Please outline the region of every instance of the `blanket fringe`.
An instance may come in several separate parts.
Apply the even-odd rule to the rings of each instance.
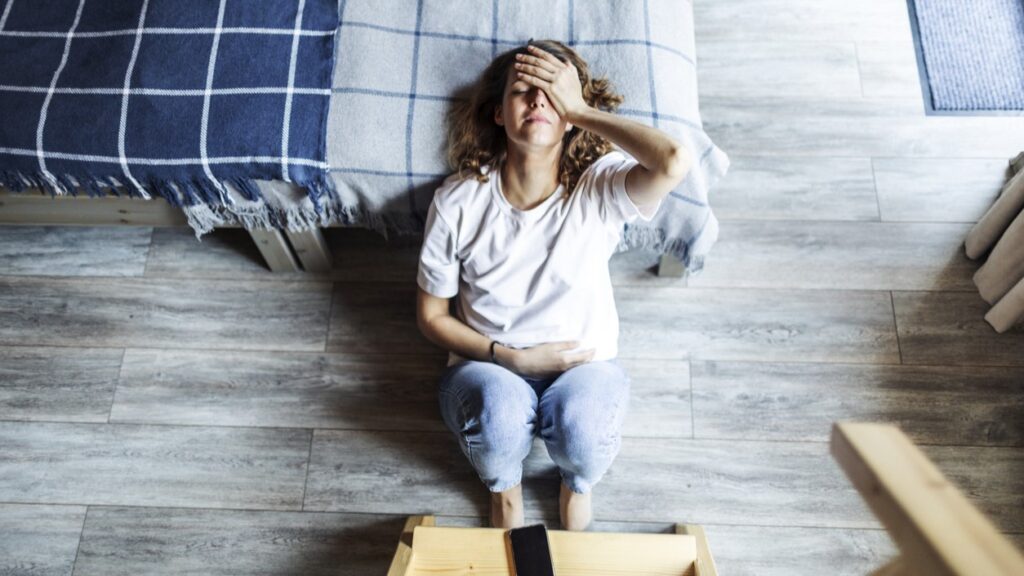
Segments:
[[[322,226],[326,212],[321,199],[325,196],[335,201],[339,198],[327,174],[294,183],[305,188],[313,206],[312,215],[300,209],[270,210],[255,179],[233,177],[217,182],[204,178],[173,180],[154,179],[123,182],[112,176],[85,172],[52,174],[39,171],[32,172],[1,170],[0,185],[18,193],[33,189],[43,194],[78,197],[83,189],[89,197],[104,197],[109,196],[148,199],[159,197],[183,211],[198,240],[218,226],[240,218],[246,227],[306,229],[314,225]],[[258,207],[247,212],[229,194],[228,187],[236,190],[241,197]]]
[[[665,233],[663,229],[632,225],[627,225],[616,251],[619,252],[636,249],[648,250],[661,254],[669,254],[680,261],[691,278],[703,271],[704,263],[704,255],[691,255],[690,246],[685,240],[676,239],[666,242]]]
[[[221,218],[248,229],[256,228],[265,229],[274,228],[296,232],[333,226],[360,227],[370,229],[388,239],[390,234],[407,235],[423,234],[423,228],[412,214],[375,213],[355,205],[341,205],[332,202],[322,205],[319,212],[313,207],[305,205],[290,205],[283,207],[267,204],[244,208],[234,208],[220,207],[216,210]]]

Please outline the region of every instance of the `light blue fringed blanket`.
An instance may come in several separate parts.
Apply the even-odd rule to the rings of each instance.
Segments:
[[[287,180],[305,187],[315,213],[329,191],[325,138],[338,11],[334,0],[117,0],[0,0],[0,184],[16,191],[35,186],[55,194],[77,193],[83,187],[92,197],[120,191],[147,198],[159,196],[189,212],[234,203],[235,199],[262,202],[257,180]]]
[[[692,4],[684,0],[640,0],[625,2],[584,2],[580,0],[454,0],[443,2],[394,0],[383,5],[373,0],[344,0],[341,9],[337,64],[329,117],[328,154],[332,181],[342,203],[327,207],[324,217],[315,216],[307,199],[268,184],[268,208],[254,204],[249,211],[234,210],[244,226],[260,226],[281,220],[293,229],[330,224],[359,225],[387,233],[421,235],[428,206],[439,183],[452,171],[446,162],[446,114],[496,54],[535,39],[559,39],[579,51],[597,76],[607,76],[625,99],[618,113],[663,130],[684,143],[698,161],[683,184],[666,199],[653,222],[626,226],[619,249],[644,248],[676,256],[691,274],[698,272],[718,235],[718,223],[709,204],[709,189],[727,170],[729,160],[704,132],[699,112]]]

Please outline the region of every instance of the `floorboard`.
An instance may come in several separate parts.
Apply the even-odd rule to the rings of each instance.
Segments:
[[[0,503],[0,574],[30,574],[34,576],[63,576],[71,574],[74,567],[87,508],[83,506],[12,504]]]
[[[330,304],[330,284],[309,282],[273,282],[242,284],[229,281],[159,280],[140,278],[51,278],[0,276],[0,345],[26,345],[120,347],[133,346],[206,349],[323,350]]]
[[[920,366],[860,364],[715,362],[693,362],[692,370],[694,425],[697,438],[791,441],[828,441],[833,422],[850,420],[896,424],[917,444],[1024,447],[1024,393],[1024,370],[993,367]]]
[[[301,510],[311,431],[270,428],[180,427],[105,424],[0,422],[0,491],[3,501],[28,503],[128,505],[245,508]]]
[[[116,348],[69,348],[34,346],[0,346],[0,420],[29,420],[102,423],[108,421],[124,351]]]

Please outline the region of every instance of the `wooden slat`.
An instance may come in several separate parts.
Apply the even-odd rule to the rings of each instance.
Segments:
[[[946,478],[930,460],[895,426],[867,423],[839,423],[834,426],[831,441],[831,452],[851,481],[896,542],[914,573],[933,575],[1024,575],[1024,557]]]
[[[1021,152],[1014,157],[1014,158],[1010,160],[1010,170],[1014,173],[1016,173],[1023,169],[1024,169],[1024,152]]]
[[[435,516],[423,515],[415,515],[408,518],[399,539],[398,545],[390,567],[386,576],[406,576],[412,557],[412,541],[414,530],[417,526],[435,526]]]
[[[67,225],[95,226],[100,225],[179,226],[187,225],[187,220],[183,212],[160,198],[149,200],[125,197],[89,197],[83,192],[78,196],[52,196],[40,194],[38,190],[15,193],[0,188],[0,224]]]
[[[692,524],[676,524],[675,531],[678,534],[687,534],[696,537],[696,558],[694,564],[694,576],[717,576],[718,572],[703,527]]]
[[[697,537],[689,534],[653,534],[574,532],[550,529],[547,533],[553,566],[558,576],[619,576],[623,574],[645,574],[671,576],[692,575],[693,565],[697,557]],[[507,530],[496,528],[473,528],[427,527],[420,526],[414,529],[411,569],[406,576],[423,575],[441,576],[471,573],[485,575],[513,574],[507,540]]]
[[[682,262],[672,255],[666,254],[661,254],[657,274],[661,278],[671,278],[680,280],[680,286],[685,286],[688,276],[687,270],[683,267]]]
[[[322,274],[330,273],[332,269],[332,257],[330,249],[320,229],[315,228],[298,232],[286,230],[287,238],[296,256],[301,263],[304,270],[311,273]]]
[[[253,229],[249,232],[272,272],[296,272],[301,270],[299,263],[287,242],[284,235],[278,229]]]

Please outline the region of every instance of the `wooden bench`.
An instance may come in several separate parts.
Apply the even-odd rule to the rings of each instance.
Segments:
[[[700,526],[675,524],[675,534],[643,534],[631,533],[548,531],[548,539],[556,576],[623,576],[629,574],[647,574],[663,576],[717,576],[717,571],[703,530]],[[494,576],[515,574],[505,530],[496,528],[436,527],[434,516],[410,516],[406,523],[387,576],[449,576],[475,574]]]

